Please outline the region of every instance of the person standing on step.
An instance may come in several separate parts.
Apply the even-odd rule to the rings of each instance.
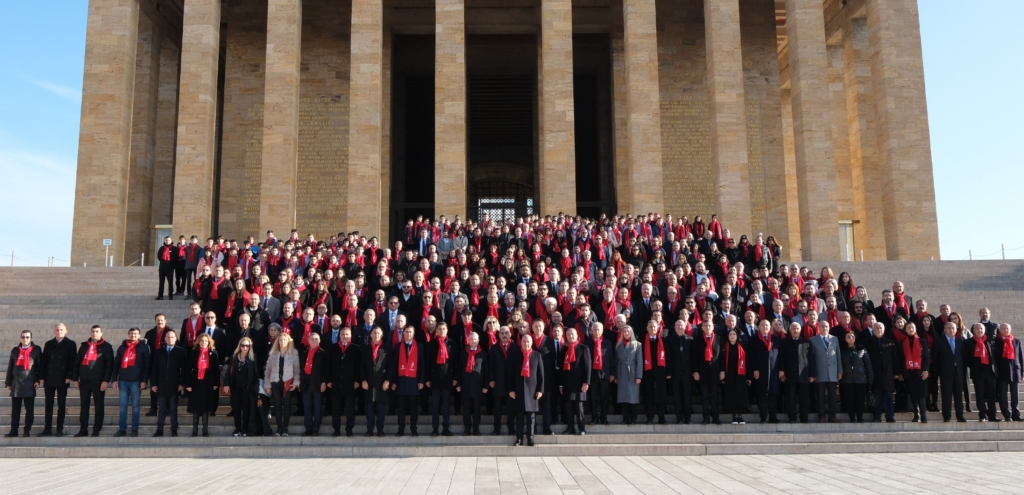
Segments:
[[[152,353],[152,368],[149,375],[151,390],[156,393],[158,406],[157,427],[153,437],[163,437],[163,429],[166,419],[170,415],[171,431],[171,436],[176,438],[178,429],[178,408],[179,396],[184,389],[188,350],[183,346],[178,345],[178,336],[175,331],[170,329],[163,333],[163,342],[159,349]]]
[[[666,424],[665,413],[665,405],[668,399],[667,384],[668,369],[667,364],[667,355],[664,339],[667,335],[667,330],[663,329],[663,323],[649,319],[644,337],[638,340],[642,342],[643,362],[643,379],[641,383],[641,394],[644,400],[647,424],[653,424],[655,413],[657,413],[658,424]]]
[[[668,371],[667,378],[671,384],[677,424],[687,424],[691,423],[692,407],[692,373],[693,337],[687,333],[690,325],[685,318],[680,318],[673,326],[673,331],[669,333],[665,341],[667,353]]]
[[[174,271],[178,261],[178,255],[179,251],[178,247],[173,245],[171,236],[166,236],[163,241],[163,245],[158,249],[157,254],[159,285],[157,300],[164,300],[164,290],[166,281],[168,299],[173,300],[175,290],[174,281]]]
[[[379,437],[383,437],[385,415],[388,407],[390,383],[389,378],[393,364],[391,347],[385,342],[382,328],[376,326],[370,335],[370,342],[368,346],[364,346],[360,360],[360,369],[356,375],[361,378],[361,389],[364,399],[367,422],[367,431],[365,436],[372,436],[375,426]],[[354,399],[349,398],[347,407],[351,407],[354,412]]]
[[[128,333],[128,337],[119,347],[115,355],[115,364],[111,380],[114,389],[119,391],[119,428],[114,436],[122,437],[127,435],[127,409],[130,405],[132,409],[132,426],[130,434],[133,438],[138,436],[138,430],[141,402],[141,390],[146,388],[151,365],[151,353],[148,345],[140,339],[140,328],[131,328]]]
[[[151,352],[151,354],[161,348],[163,341],[163,337],[167,330],[172,330],[167,325],[167,321],[166,317],[163,313],[159,313],[154,316],[154,327],[147,331],[145,335],[145,343]],[[145,415],[148,417],[157,415],[157,396],[155,391],[150,388],[149,393],[150,401],[149,408]],[[202,322],[196,321],[197,324]]]
[[[707,425],[713,422],[717,425],[721,424],[718,412],[718,388],[722,366],[722,336],[716,335],[714,322],[709,318],[702,320],[700,336],[694,338],[694,342],[692,359],[693,363],[693,379],[699,383],[702,402],[703,425]]]
[[[507,369],[509,365],[509,361],[516,345],[512,338],[511,330],[506,326],[501,326],[498,332],[498,341],[491,347],[487,360],[488,368],[490,396],[493,401],[492,408],[494,426],[492,434],[496,436],[501,434],[501,424],[503,409],[507,409],[506,414],[507,429],[509,434],[514,434],[515,430],[512,403],[508,395],[509,385],[507,378]]]
[[[935,338],[931,350],[931,375],[938,377],[940,390],[942,418],[944,422],[950,422],[953,403],[955,402],[956,417],[958,422],[966,422],[964,415],[964,406],[962,388],[966,372],[965,357],[965,343],[963,338],[957,335],[957,326],[954,322],[950,321],[943,326],[944,334]]]
[[[363,347],[352,341],[352,333],[350,328],[342,328],[337,343],[332,344],[328,341],[326,345],[329,351],[330,362],[326,365],[324,380],[330,390],[330,394],[332,422],[333,431],[332,436],[337,437],[341,435],[341,414],[344,409],[346,417],[345,435],[352,437],[355,424],[356,405],[361,389],[361,360],[363,356]],[[373,342],[373,330],[370,334],[371,346]],[[332,331],[324,339],[331,339]],[[378,331],[380,327],[374,327],[374,331]],[[367,407],[372,409],[371,405],[367,402]],[[378,338],[378,347],[382,344]]]
[[[424,357],[426,353],[421,348],[423,344],[414,338],[415,328],[411,325],[404,327],[402,340],[393,347],[393,364],[390,381],[391,387],[397,400],[398,431],[397,436],[405,436],[406,414],[410,415],[411,436],[417,437],[418,404],[420,392],[424,387],[425,377],[424,366],[426,366]]]
[[[303,364],[300,382],[304,415],[304,431],[303,436],[318,436],[322,418],[322,411],[323,395],[327,388],[327,383],[330,379],[330,358],[327,351],[320,346],[320,333],[309,333],[308,338],[308,345],[305,358],[301,360]]]
[[[291,414],[291,393],[299,388],[301,365],[297,352],[294,347],[290,334],[282,333],[275,341],[268,357],[264,377],[264,386],[267,393],[271,398],[274,407],[277,429],[275,436],[288,436],[288,426]]]
[[[761,423],[778,423],[777,412],[778,400],[781,391],[780,374],[781,366],[783,361],[780,357],[781,339],[772,334],[772,324],[765,318],[757,326],[757,332],[755,337],[749,340],[748,345],[750,370],[752,375],[752,390],[756,399]]]
[[[190,353],[186,365],[187,369],[185,383],[189,398],[187,411],[193,415],[193,427],[192,436],[196,437],[199,433],[198,427],[201,419],[203,428],[201,436],[209,436],[208,424],[210,414],[215,411],[219,398],[220,370],[218,365],[220,361],[213,338],[207,332],[198,336],[194,347]]]
[[[54,338],[46,342],[43,350],[42,361],[42,374],[45,396],[45,418],[44,429],[39,436],[64,436],[64,423],[66,412],[66,400],[77,353],[77,344],[67,337],[67,327],[62,323],[58,323],[54,328],[53,332]],[[53,416],[54,398],[56,398],[57,412],[57,428],[55,434],[51,428]]]
[[[584,343],[589,347],[591,356],[591,369],[590,386],[588,392],[588,397],[590,401],[592,423],[608,425],[607,415],[611,407],[610,398],[610,378],[616,369],[615,356],[615,341],[604,338],[604,324],[600,322],[593,322],[590,327],[590,338]]]
[[[90,402],[95,402],[95,411],[92,437],[98,437],[103,424],[104,414],[104,397],[115,366],[114,353],[111,345],[103,339],[103,329],[98,325],[94,325],[90,331],[90,339],[82,343],[76,357],[76,364],[72,369],[72,379],[75,387],[79,389],[81,398],[80,429],[75,437],[88,437],[89,413]]]
[[[434,337],[427,345],[428,372],[426,386],[430,391],[430,410],[432,417],[432,437],[441,434],[445,436],[452,436],[450,429],[450,406],[452,391],[457,384],[459,373],[459,339],[449,339],[447,323],[439,322],[436,328]],[[443,428],[439,434],[439,425]]]
[[[974,387],[976,403],[980,421],[990,421],[997,422],[1002,421],[995,416],[996,393],[996,381],[994,351],[994,341],[987,336],[987,329],[984,323],[979,322],[972,326],[973,338],[966,340],[966,354],[967,364]]]
[[[559,391],[564,398],[566,407],[565,416],[567,427],[563,434],[574,434],[585,435],[584,405],[586,402],[592,376],[592,360],[589,348],[580,341],[577,330],[571,327],[566,330],[566,349],[563,355],[559,381]]]
[[[507,370],[507,383],[509,387],[508,393],[512,401],[510,411],[515,413],[517,428],[514,446],[524,445],[524,435],[526,439],[525,445],[534,446],[534,436],[536,425],[536,415],[540,408],[540,402],[544,395],[545,387],[545,367],[540,354],[533,348],[533,338],[528,334],[523,334],[520,339],[520,344],[510,355]]]
[[[901,369],[900,378],[905,384],[911,400],[912,410],[914,414],[913,422],[927,423],[927,398],[928,378],[930,366],[930,351],[925,338],[917,334],[916,324],[907,323],[904,328],[905,337],[897,349],[901,352],[900,356]]]
[[[259,421],[259,417],[254,419],[253,414],[258,414],[256,405],[260,376],[258,366],[254,358],[253,341],[249,336],[241,338],[233,355],[225,369],[223,380],[225,393],[229,394],[234,414],[234,427],[233,436],[247,436],[255,431],[254,421]]]
[[[473,435],[480,436],[481,406],[488,392],[488,355],[480,344],[480,333],[473,332],[468,337],[469,341],[461,355],[462,359],[459,365],[461,371],[456,390],[461,394],[464,431],[463,436]]]
[[[726,341],[722,352],[723,366],[719,374],[719,379],[723,384],[723,407],[727,413],[732,412],[732,424],[745,424],[742,414],[749,406],[749,395],[750,373],[748,363],[748,353],[745,345],[739,340],[739,330],[731,327],[727,332],[725,337]]]
[[[870,355],[864,347],[858,343],[856,332],[845,332],[843,335],[844,343],[842,344],[841,357],[844,373],[839,385],[841,402],[845,411],[852,422],[862,423],[865,406],[866,390],[873,381],[874,370],[872,366]]]
[[[637,406],[640,400],[640,387],[644,373],[642,345],[634,338],[632,327],[626,326],[621,329],[620,336],[615,352],[617,367],[612,378],[617,385],[617,401],[623,417],[623,424],[628,425],[636,424],[637,418]]]
[[[865,339],[865,346],[871,360],[873,371],[873,380],[871,387],[874,400],[873,417],[873,422],[881,422],[884,413],[886,422],[891,423],[895,422],[894,411],[894,401],[895,383],[899,368],[897,351],[895,342],[885,337],[886,329],[882,322],[875,322],[871,328],[872,335]]]
[[[1004,419],[1008,421],[1022,421],[1018,406],[1019,402],[1018,390],[1024,368],[1024,352],[1022,352],[1021,342],[1012,335],[1011,325],[1007,323],[1001,323],[998,329],[998,336],[993,347],[993,355],[995,359],[997,391],[1001,411]]]
[[[24,436],[29,438],[34,419],[34,404],[37,390],[42,380],[42,350],[32,342],[32,333],[28,330],[23,330],[20,335],[20,343],[11,350],[5,378],[5,387],[10,391],[12,403],[11,416],[11,430],[4,437],[17,437],[21,412],[23,405],[25,410]]]
[[[836,417],[838,402],[837,392],[838,384],[842,377],[843,371],[838,338],[829,334],[830,326],[827,321],[819,321],[818,325],[820,334],[810,337],[810,360],[811,364],[810,381],[814,384],[818,405],[818,423],[827,422],[837,423],[841,421]]]

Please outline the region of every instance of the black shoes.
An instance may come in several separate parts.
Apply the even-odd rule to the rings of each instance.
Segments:
[[[114,435],[114,437],[123,437],[127,436],[127,432],[124,430],[118,430]]]
[[[156,437],[162,437],[164,436],[164,432],[162,430],[158,430],[151,436]]]
[[[516,439],[513,444],[513,447],[517,446],[521,446],[524,445],[523,440],[520,438],[516,438]]]
[[[527,440],[527,446],[531,447],[536,446],[532,437],[529,437]]]
[[[8,433],[4,435],[4,437],[9,438],[15,438],[19,436],[18,432],[15,430],[13,430]]]
[[[39,432],[38,436],[45,437],[52,436],[53,434],[50,429],[45,429],[40,433]]]

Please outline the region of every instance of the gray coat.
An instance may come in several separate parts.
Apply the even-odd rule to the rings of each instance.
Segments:
[[[821,382],[828,383],[838,382],[838,375],[843,373],[843,364],[840,358],[839,350],[839,340],[834,336],[828,335],[824,336],[828,343],[826,347],[821,335],[810,338],[811,350],[810,357],[811,365],[811,376],[815,378],[815,383]]]
[[[630,343],[628,347],[621,342],[616,345],[615,352],[617,367],[614,375],[617,383],[617,402],[621,403],[638,404],[640,400],[640,386],[636,381],[643,378],[643,353],[641,344],[634,339]]]

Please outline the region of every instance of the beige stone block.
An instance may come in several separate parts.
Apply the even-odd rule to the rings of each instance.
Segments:
[[[202,238],[211,235],[217,103],[218,99],[217,87],[219,67],[221,2],[217,0],[189,0],[184,7],[181,59],[177,141],[173,211],[173,235],[197,235]]]
[[[629,178],[628,115],[627,108],[627,93],[625,73],[625,58],[623,34],[621,25],[617,25],[611,37],[613,102],[614,164],[614,175],[617,212],[631,212],[632,193]]]
[[[749,167],[748,160],[746,122],[739,0],[704,0],[704,7],[708,92],[710,105],[711,159],[714,175],[715,209],[724,223],[729,226],[735,236],[752,233]]]
[[[664,210],[664,188],[663,184],[659,78],[658,73],[658,47],[655,0],[623,0],[625,68],[627,95],[627,124],[629,140],[629,177],[632,199],[630,205],[633,213],[660,212]]]
[[[434,217],[445,216],[453,221],[455,214],[465,219],[467,204],[467,130],[465,8],[464,0],[436,0],[435,5],[435,121],[434,128],[435,142]]]
[[[150,251],[151,230],[150,226],[154,170],[161,41],[163,37],[159,25],[154,23],[146,15],[140,15],[137,40],[133,111],[125,247],[125,264],[131,264]]]
[[[831,105],[829,88],[823,12],[821,0],[785,0],[786,9],[790,75],[794,129],[794,145],[799,198],[800,226],[803,260],[833,260],[839,257],[837,210],[835,203],[835,170],[831,129]]]
[[[855,220],[850,153],[849,132],[844,77],[844,68],[842,58],[842,47],[837,45],[828,45],[826,51],[828,59],[828,76],[833,145],[833,153],[835,168],[836,198],[838,220]]]
[[[363,235],[375,235],[382,224],[381,192],[382,96],[382,68],[383,8],[381,0],[353,0],[352,6],[349,139],[349,158],[348,183],[356,187],[349,188],[347,231],[357,230]]]
[[[103,266],[105,254],[103,239],[113,239],[110,254],[117,266],[124,262],[129,164],[134,79],[135,75],[139,9],[137,0],[91,0],[89,4],[86,37],[86,43],[72,241],[72,266],[80,266],[83,262],[93,266]]]
[[[539,78],[539,104],[541,121],[539,158],[540,214],[553,215],[560,213],[576,214],[576,177],[572,34],[572,0],[541,0],[541,22]]]
[[[781,246],[784,260],[793,261],[802,261],[801,253],[802,247],[800,236],[800,216],[798,186],[796,167],[795,140],[793,126],[791,89],[782,89],[781,93],[782,109],[783,139],[785,152],[784,165],[785,175],[784,179],[785,189],[785,208],[787,215],[788,237],[776,237]]]
[[[917,0],[867,0],[867,11],[873,94],[877,123],[878,153],[882,184],[882,200],[886,238],[886,251],[888,259],[917,260],[939,259],[939,249],[933,175]]]
[[[160,55],[159,90],[157,105],[157,113],[155,151],[150,225],[165,225],[171,223],[177,125],[179,61],[180,49],[165,37],[161,44]],[[155,242],[151,242],[147,252],[151,253],[150,257],[155,256]]]

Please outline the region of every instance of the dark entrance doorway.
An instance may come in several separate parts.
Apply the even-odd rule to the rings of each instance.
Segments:
[[[404,228],[408,219],[422,215],[433,220],[435,195],[434,134],[434,37],[427,35],[395,35],[393,39],[392,64],[392,91],[391,195],[390,222],[392,239],[404,239]],[[349,187],[359,187],[354,184]]]

